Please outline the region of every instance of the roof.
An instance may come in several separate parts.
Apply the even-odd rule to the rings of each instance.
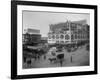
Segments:
[[[40,30],[36,29],[34,29],[28,28],[27,31],[27,33],[32,34],[40,34]]]
[[[51,24],[50,27],[51,32],[52,31],[57,31],[55,30],[59,31],[63,29],[65,29],[69,27],[70,23],[80,24],[84,25],[82,24],[87,24],[87,22],[84,18],[84,20],[74,21],[68,21],[56,24]]]

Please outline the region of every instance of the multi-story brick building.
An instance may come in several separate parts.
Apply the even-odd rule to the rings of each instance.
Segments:
[[[48,43],[51,44],[55,44],[53,43],[60,44],[71,44],[78,43],[84,41],[88,41],[89,39],[89,25],[87,25],[86,20],[82,20],[80,21],[76,21],[70,22],[72,21],[67,21],[63,23],[53,24],[50,25],[50,29],[48,35]]]

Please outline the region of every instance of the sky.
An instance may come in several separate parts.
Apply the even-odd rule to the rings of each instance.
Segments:
[[[41,33],[42,37],[47,37],[47,33],[49,32],[49,25],[51,24],[55,24],[63,22],[66,22],[67,20],[74,21],[82,20],[86,19],[87,20],[87,24],[90,24],[90,15],[89,14],[75,13],[69,13],[65,12],[67,13],[63,13],[59,12],[61,13],[57,12],[46,12],[40,11],[42,12],[38,11],[23,11],[23,32],[24,34],[24,30],[28,28],[35,29],[41,30],[40,31],[40,35]]]

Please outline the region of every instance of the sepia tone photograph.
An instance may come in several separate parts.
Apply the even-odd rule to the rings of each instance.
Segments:
[[[89,66],[90,64],[90,40],[89,36],[90,32],[90,14],[88,13],[78,13],[64,12],[60,12],[34,11],[27,11],[23,10],[22,13],[22,44],[23,48],[22,52],[22,65],[23,69],[38,68],[45,68],[64,67],[83,66]]]

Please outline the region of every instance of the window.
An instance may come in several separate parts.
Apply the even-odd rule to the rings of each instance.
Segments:
[[[49,39],[51,39],[51,35],[49,35]]]
[[[52,38],[55,39],[55,35],[53,35]]]
[[[68,41],[65,41],[65,43],[68,43]]]
[[[59,39],[59,35],[56,35],[56,39]]]
[[[64,35],[61,35],[60,38],[63,39],[64,37]]]
[[[80,39],[80,37],[82,36],[78,35],[78,39]]]
[[[71,23],[71,30],[76,30],[77,26],[77,24],[73,23]]]
[[[72,41],[74,39],[74,35],[72,33],[71,37]]]
[[[68,40],[69,39],[69,35],[65,35],[65,39]]]
[[[59,43],[59,41],[56,41],[56,43]]]
[[[77,35],[75,35],[75,39],[77,39]]]
[[[64,42],[65,41],[61,41],[59,42],[63,44]]]

